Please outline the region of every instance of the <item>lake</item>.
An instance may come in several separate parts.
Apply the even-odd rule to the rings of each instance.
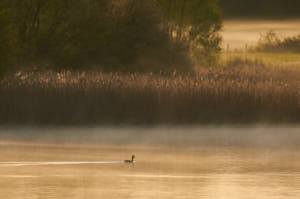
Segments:
[[[60,199],[70,198],[79,199],[86,198],[90,199],[107,198],[195,198],[232,199],[251,199],[255,198],[266,199],[284,199],[300,197],[300,127],[279,126],[275,127],[256,125],[258,126],[184,127],[125,127],[57,128],[1,127],[0,132],[0,198],[15,199],[55,198]],[[126,164],[121,161],[130,158],[132,153],[136,155],[136,164]],[[95,164],[75,164],[82,161],[87,162],[99,162]],[[61,163],[56,165],[48,164],[52,162]],[[36,165],[27,163],[41,163]]]

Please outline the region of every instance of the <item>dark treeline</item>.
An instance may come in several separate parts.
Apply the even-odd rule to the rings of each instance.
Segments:
[[[199,0],[195,1],[179,0],[61,0],[1,0],[0,5],[0,68],[2,72],[10,68],[28,68],[73,69],[87,69],[93,67],[106,71],[151,71],[172,70],[185,71],[191,69],[192,61],[211,62],[219,51],[220,38],[217,34],[221,27],[221,19],[220,10],[217,4],[217,0]]]
[[[270,17],[274,18],[289,17],[299,17],[300,15],[299,8],[300,10],[300,1],[298,0],[242,0],[221,0],[221,7],[223,8],[225,17]]]

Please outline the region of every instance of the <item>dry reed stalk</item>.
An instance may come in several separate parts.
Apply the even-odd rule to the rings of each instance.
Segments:
[[[73,72],[67,71],[59,73],[50,71],[46,72],[18,72],[5,78],[0,85],[0,123],[5,124],[81,125],[92,124],[186,124],[231,123],[278,122],[297,123],[300,119],[299,99],[300,91],[300,71],[295,69],[275,69],[263,67],[221,67],[217,68],[203,68],[197,74],[185,75],[175,74],[167,76],[151,74],[127,74],[92,72]]]

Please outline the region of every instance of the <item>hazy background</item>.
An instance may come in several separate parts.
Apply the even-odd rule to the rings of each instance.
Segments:
[[[228,44],[231,49],[244,49],[248,46],[255,46],[259,40],[262,36],[262,35],[271,30],[277,33],[278,36],[282,38],[290,36],[298,35],[300,32],[300,19],[294,18],[290,19],[282,18],[273,18],[271,17],[267,19],[263,18],[259,19],[259,18],[254,19],[252,18],[240,18],[237,17],[225,19],[223,25],[223,29],[221,32],[223,39],[223,43],[222,45],[225,50]]]
[[[236,0],[220,0],[220,4],[223,9],[224,15],[227,18],[234,18],[238,19],[245,18],[257,18],[255,19],[264,18],[271,18],[275,19],[290,18],[297,18],[300,16],[299,12],[300,2],[297,0],[288,0],[284,1],[280,0],[242,0],[244,1]]]
[[[300,136],[298,132],[299,126],[266,126],[262,125],[242,126],[162,126],[153,127],[149,126],[131,127],[127,126],[119,127],[85,127],[69,128],[45,127],[41,128],[23,127],[6,127],[0,129],[0,138],[5,144],[5,140],[9,140],[13,142],[26,142],[34,144],[42,143],[57,144],[76,144],[96,146],[114,145],[119,146],[136,146],[177,147],[236,147],[268,147],[291,148],[300,146],[299,142]]]

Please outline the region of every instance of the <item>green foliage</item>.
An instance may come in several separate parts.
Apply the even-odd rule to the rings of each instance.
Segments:
[[[11,58],[11,54],[12,43],[11,32],[9,22],[10,19],[9,18],[7,6],[7,1],[2,1],[0,4],[0,79],[1,79],[7,70],[8,68],[9,59]]]
[[[47,67],[53,69],[76,69],[97,68],[104,71],[171,71],[175,70],[182,71],[188,71],[192,69],[192,64],[189,55],[191,51],[194,58],[198,58],[202,54],[210,59],[214,58],[217,53],[220,40],[217,34],[221,27],[219,11],[215,0],[211,1],[165,1],[172,4],[172,12],[165,9],[163,0],[158,5],[155,0],[63,0],[3,0],[0,4],[1,13],[0,26],[1,24],[0,39],[1,65],[5,65],[4,60],[13,65],[34,67]]]
[[[220,48],[221,38],[218,33],[222,27],[221,12],[218,6],[218,0],[196,0],[192,1],[184,0],[158,0],[159,4],[162,8],[165,14],[165,18],[168,23],[167,23],[169,34],[176,42],[180,42],[185,44],[184,46],[191,52],[193,60],[197,63],[203,65],[210,65],[214,64],[219,53],[221,49]]]

